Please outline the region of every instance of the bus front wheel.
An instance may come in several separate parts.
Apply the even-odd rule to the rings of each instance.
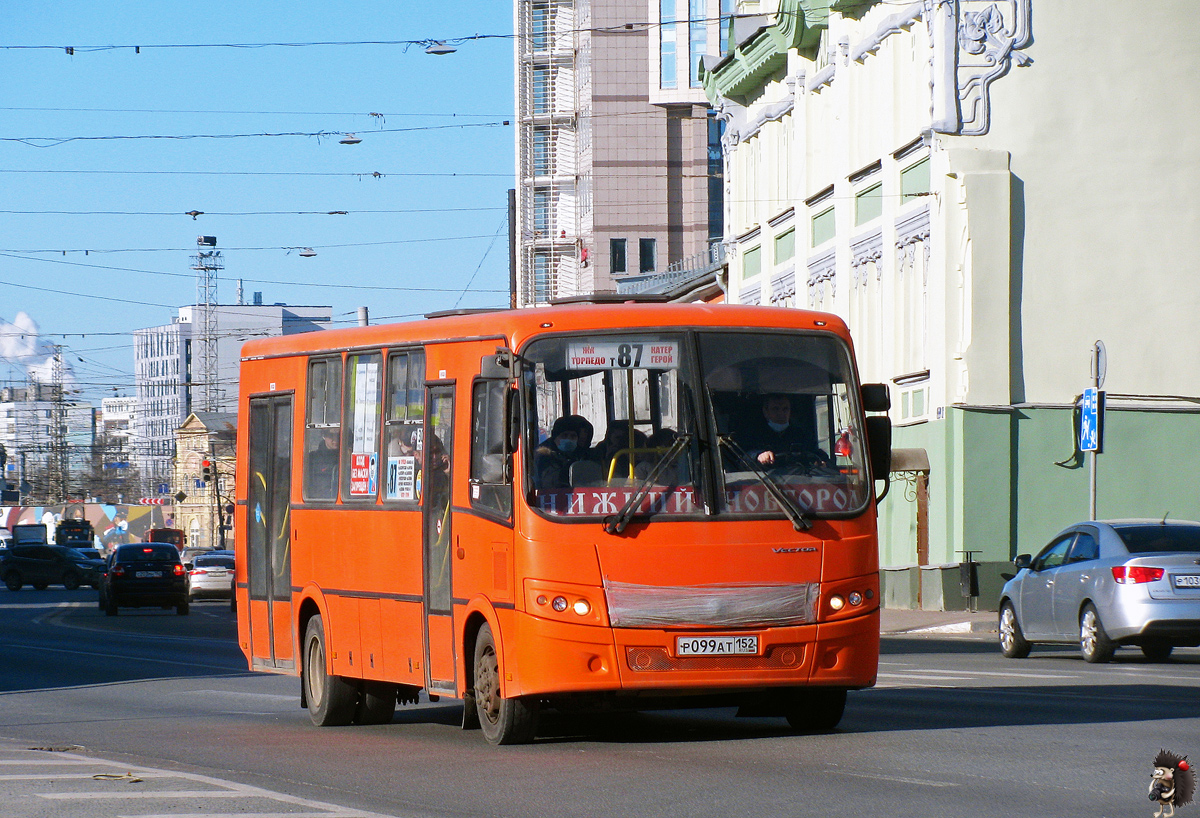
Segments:
[[[796,691],[795,696],[785,714],[789,725],[795,730],[801,732],[822,732],[834,730],[843,716],[847,695],[846,689],[813,687]]]
[[[538,712],[538,702],[527,698],[517,697],[507,698],[503,696],[494,638],[489,625],[484,624],[477,635],[474,656],[474,699],[480,726],[486,740],[494,745],[529,743],[535,735]]]
[[[316,726],[338,726],[350,724],[355,715],[358,697],[356,686],[347,679],[328,673],[326,661],[326,642],[321,615],[314,615],[309,621],[305,632],[303,663],[303,682],[311,720]]]

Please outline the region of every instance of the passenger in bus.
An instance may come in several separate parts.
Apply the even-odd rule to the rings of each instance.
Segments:
[[[646,452],[630,452],[629,449],[644,449],[648,446],[647,437],[643,431],[633,429],[633,441],[631,446],[629,426],[624,422],[614,422],[608,428],[603,439],[589,452],[589,457],[599,463],[603,474],[607,476],[612,468],[613,478],[628,478],[631,466],[635,467],[645,456]],[[613,465],[614,457],[617,462]]]
[[[790,398],[783,394],[769,394],[764,398],[762,406],[762,417],[746,431],[743,447],[749,456],[762,466],[769,469],[790,466],[802,466],[806,468],[827,465],[830,457],[819,448],[811,430],[802,429],[801,424],[792,422],[793,406]]]
[[[305,454],[306,488],[309,496],[325,499],[334,499],[337,495],[338,455],[338,428],[322,428],[316,447]]]
[[[587,419],[577,415],[567,415],[557,419],[552,426],[550,436],[534,452],[534,465],[536,488],[543,489],[570,488],[569,472],[571,464],[587,458],[594,428]]]

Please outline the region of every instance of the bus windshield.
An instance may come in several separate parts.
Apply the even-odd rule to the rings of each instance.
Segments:
[[[667,516],[717,514],[803,518],[861,513],[868,499],[859,407],[848,348],[833,334],[735,331],[647,332],[545,338],[531,343],[525,352],[526,469],[532,507],[554,517]],[[705,458],[716,458],[712,469],[704,469]]]

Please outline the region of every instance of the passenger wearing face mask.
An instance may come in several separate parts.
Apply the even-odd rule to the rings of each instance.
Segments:
[[[571,464],[587,457],[593,433],[592,424],[580,415],[567,415],[556,420],[552,427],[550,437],[536,449],[534,459],[536,486],[540,489],[570,488],[569,473]]]
[[[828,455],[818,448],[810,429],[802,429],[800,424],[792,422],[792,404],[788,396],[781,394],[770,394],[765,397],[762,406],[762,419],[749,433],[745,448],[748,455],[764,468],[769,469],[799,462],[807,466],[826,465],[829,460]]]

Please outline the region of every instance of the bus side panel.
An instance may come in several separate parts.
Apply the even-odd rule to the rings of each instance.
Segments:
[[[384,599],[380,603],[383,652],[382,675],[378,677],[390,681],[424,687],[423,656],[423,606],[418,602]]]
[[[268,625],[269,620],[267,607],[268,603],[264,600],[250,600],[246,597],[247,605],[242,606],[242,600],[239,600],[239,621],[246,621],[251,638],[249,657],[252,663],[255,659],[267,661],[269,667],[272,655],[271,646],[271,635]]]
[[[282,663],[294,662],[295,658],[294,653],[296,642],[293,632],[293,620],[291,599],[286,600],[277,600],[272,603],[272,624],[274,632],[274,655],[277,667]],[[266,619],[259,620],[265,624]]]
[[[359,599],[360,646],[362,651],[361,659],[356,662],[360,675],[366,678],[381,678],[384,661],[382,646],[380,599]]]
[[[454,518],[456,541],[452,579],[455,599],[468,599],[482,592],[493,604],[513,603],[515,599],[512,556],[512,529],[499,523],[470,514],[458,513]]]
[[[429,636],[431,644],[430,655],[430,679],[449,681],[456,679],[455,668],[454,631],[453,619],[449,616],[429,617]]]
[[[330,621],[325,623],[331,646],[332,672],[340,676],[356,678],[361,676],[362,654],[359,643],[360,635],[358,614],[359,610],[358,599],[350,598],[326,591],[326,599]]]

